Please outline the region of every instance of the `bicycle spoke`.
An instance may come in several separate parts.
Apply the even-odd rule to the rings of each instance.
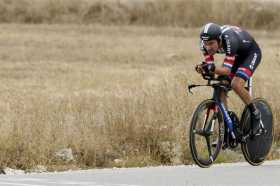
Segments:
[[[209,116],[210,110],[208,107],[207,112],[204,119],[203,130],[205,131],[207,124],[207,123]]]
[[[205,138],[207,143],[207,147],[209,155],[210,160],[213,162],[213,157],[211,149],[210,138],[211,137],[207,136]]]
[[[198,130],[194,129],[193,132],[195,134],[197,134],[201,136],[205,136],[205,131],[202,129],[196,129]]]
[[[212,135],[214,130],[216,118],[215,116],[212,116],[210,120],[207,125],[206,129],[205,129],[207,134],[210,135]]]

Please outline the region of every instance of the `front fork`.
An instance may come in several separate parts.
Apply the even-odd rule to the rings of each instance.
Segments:
[[[221,102],[220,95],[221,97],[221,92],[224,90],[220,89],[216,89],[214,92],[213,98],[218,104],[218,105],[220,108],[223,114],[224,120],[224,121],[226,124],[227,128],[227,132],[231,135],[232,139],[236,139],[236,136],[233,129],[233,122],[229,115],[225,106],[223,102],[222,100]]]
[[[224,123],[225,121],[228,131],[228,132],[234,140],[235,138],[236,140],[236,136],[233,129],[233,122],[228,113],[226,107],[225,109],[224,103],[220,102],[219,105],[223,113],[224,119]]]

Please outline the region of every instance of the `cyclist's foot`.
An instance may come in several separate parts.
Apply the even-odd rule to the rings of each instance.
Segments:
[[[253,126],[252,130],[252,134],[253,136],[257,136],[261,135],[264,131],[264,127],[261,117],[261,113],[259,112],[255,114],[253,112],[252,117],[252,126]]]

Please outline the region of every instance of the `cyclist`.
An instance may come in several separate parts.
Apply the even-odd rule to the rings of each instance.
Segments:
[[[259,64],[260,64],[262,55],[261,50],[256,42],[252,36],[246,31],[236,26],[225,25],[223,26],[213,23],[209,23],[204,25],[201,31],[200,36],[200,43],[201,49],[203,53],[205,62],[196,66],[196,70],[198,73],[215,74],[222,76],[226,76],[229,83],[234,91],[243,101],[248,107],[250,111],[252,116],[253,128],[252,135],[259,135],[261,132],[262,121],[260,112],[252,101],[252,98],[248,91],[245,88],[245,84],[247,80],[251,77]],[[214,64],[214,55],[217,53],[225,54],[223,64],[220,68]],[[226,93],[221,94],[221,99],[226,103]]]

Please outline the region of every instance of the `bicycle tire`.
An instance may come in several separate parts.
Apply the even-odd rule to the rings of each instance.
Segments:
[[[193,114],[190,126],[189,133],[189,145],[191,152],[192,157],[194,161],[199,167],[206,168],[210,167],[213,163],[217,157],[220,151],[223,144],[224,136],[224,124],[223,115],[221,110],[218,105],[215,101],[211,99],[207,99],[199,104]],[[199,141],[199,137],[205,138],[207,150],[206,153],[202,146],[203,138]],[[199,125],[201,124],[200,120],[204,113],[205,110],[207,115],[204,115],[204,122],[202,122],[202,126]],[[211,147],[214,140],[217,142],[215,147]],[[203,130],[205,133],[203,137],[202,133]],[[212,133],[211,135],[211,131],[213,131]]]
[[[262,98],[258,98],[253,100],[253,101],[259,110],[261,111],[262,117],[263,122],[266,130],[267,130],[266,133],[259,135],[261,136],[249,137],[248,139],[245,143],[241,143],[241,149],[243,153],[245,160],[250,164],[254,166],[258,166],[262,164],[265,160],[269,153],[273,142],[274,132],[273,114],[270,106],[267,102],[267,101]],[[250,118],[250,112],[247,106],[245,108],[242,114],[241,121],[241,129],[244,135],[250,133],[251,129],[250,124],[251,123]]]

